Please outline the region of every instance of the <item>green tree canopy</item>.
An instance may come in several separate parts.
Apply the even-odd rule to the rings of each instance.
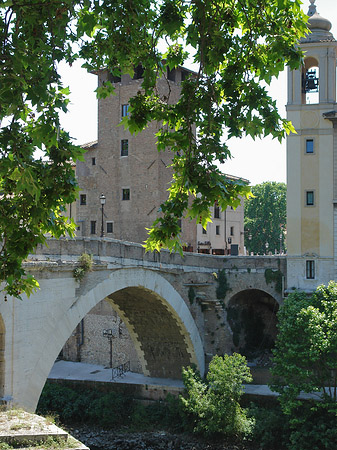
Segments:
[[[130,101],[130,116],[125,125],[133,132],[140,131],[155,119],[164,125],[158,135],[158,150],[172,150],[174,178],[168,201],[161,206],[162,214],[150,232],[147,244],[149,250],[165,247],[175,250],[181,248],[178,220],[184,216],[193,217],[205,226],[210,219],[209,207],[217,201],[222,209],[239,204],[239,196],[248,196],[249,188],[242,183],[229,180],[219,170],[216,163],[224,161],[231,155],[226,141],[232,137],[271,135],[280,140],[293,127],[278,115],[275,102],[268,95],[266,85],[288,65],[292,70],[301,64],[301,53],[294,45],[307,31],[305,15],[300,10],[300,0],[161,0],[0,0],[0,123],[0,190],[1,194],[0,215],[0,280],[5,280],[9,294],[17,295],[34,287],[34,282],[25,276],[21,263],[38,243],[44,242],[44,234],[49,231],[56,236],[72,231],[72,226],[60,215],[65,204],[73,201],[76,195],[76,184],[70,162],[80,157],[81,151],[73,145],[67,132],[60,127],[59,112],[67,110],[68,92],[62,85],[58,69],[59,61],[71,63],[77,58],[82,57],[88,70],[110,69],[113,74],[131,73],[141,63],[145,69],[142,86],[137,96]],[[196,74],[183,81],[180,101],[173,105],[156,91],[156,79],[166,74],[166,69],[185,64],[189,57],[197,64]],[[98,96],[104,97],[113,93],[113,85],[108,82],[97,90]],[[34,152],[38,147],[47,160],[34,158]],[[167,43],[166,52],[158,51],[158,42]]]
[[[297,397],[301,391],[308,393],[317,392],[317,396],[324,400],[337,402],[337,283],[331,281],[328,286],[320,285],[311,296],[301,291],[296,291],[288,296],[278,313],[279,329],[274,351],[274,361],[275,365],[273,369],[274,381],[273,389],[281,394],[281,398],[286,408],[291,409]]]
[[[299,291],[295,291],[286,298],[278,313],[279,325],[279,331],[275,346],[272,372],[273,378],[271,388],[280,394],[280,400],[283,411],[289,416],[291,428],[291,450],[330,449],[335,448],[337,444],[337,431],[336,427],[337,407],[337,283],[331,281],[328,286],[320,285],[312,295]],[[297,398],[300,393],[313,394],[313,400]]]
[[[285,183],[271,182],[264,182],[264,183],[253,186],[251,190],[254,196],[246,200],[244,205],[245,243],[248,251],[260,254],[266,253],[266,243],[268,243],[268,250],[274,252],[275,250],[280,251],[280,247],[285,250],[286,209],[286,199],[287,189]]]

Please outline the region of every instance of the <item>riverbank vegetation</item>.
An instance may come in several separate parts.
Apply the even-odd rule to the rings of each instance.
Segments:
[[[253,424],[247,433],[234,433],[230,436],[208,430],[205,435],[203,428],[196,432],[196,416],[187,412],[179,398],[169,395],[162,401],[142,402],[133,399],[126,394],[113,392],[101,392],[97,390],[85,389],[81,386],[71,388],[64,385],[47,382],[40,398],[37,413],[43,415],[53,413],[62,426],[83,430],[94,429],[112,430],[124,434],[161,431],[177,435],[184,435],[187,442],[197,437],[202,443],[205,439],[208,444],[224,448],[235,443],[237,449],[265,449],[282,450],[287,448],[282,444],[287,442],[288,430],[287,421],[276,401],[271,399],[256,403],[250,402],[249,397],[243,397],[240,402],[249,423]],[[79,435],[78,438],[84,440],[83,436]]]

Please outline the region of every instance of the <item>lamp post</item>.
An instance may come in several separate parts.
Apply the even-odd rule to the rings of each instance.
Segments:
[[[282,230],[279,237],[280,241],[280,254],[282,254],[282,236],[283,238]]]
[[[248,252],[249,254],[250,245],[252,238],[252,233],[249,231],[247,230],[240,233],[245,236],[246,234],[249,241],[249,247]]]
[[[100,237],[103,237],[104,235],[104,225],[103,221],[104,215],[104,206],[106,199],[106,198],[103,193],[100,195],[101,211],[101,233]]]
[[[266,256],[268,253],[269,244],[267,241],[265,245],[266,249]]]

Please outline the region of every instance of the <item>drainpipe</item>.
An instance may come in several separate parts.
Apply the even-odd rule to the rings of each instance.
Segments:
[[[81,347],[84,343],[84,320],[83,318],[79,324],[78,323],[77,330],[77,334],[76,332],[77,340],[77,361],[80,362],[81,360]]]
[[[226,215],[227,211],[227,207],[224,212],[224,229],[225,237],[224,235],[225,239],[225,253],[227,256],[227,222],[226,218],[227,214]]]

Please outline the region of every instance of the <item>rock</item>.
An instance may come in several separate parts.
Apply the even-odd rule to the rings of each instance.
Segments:
[[[97,428],[92,428],[85,426],[78,426],[70,432],[84,443],[92,450],[249,450],[250,446],[241,446],[227,445],[223,442],[211,443],[200,440],[193,436],[183,435],[177,435],[166,432],[146,432],[130,433],[125,430],[125,432],[113,430],[109,430]]]

